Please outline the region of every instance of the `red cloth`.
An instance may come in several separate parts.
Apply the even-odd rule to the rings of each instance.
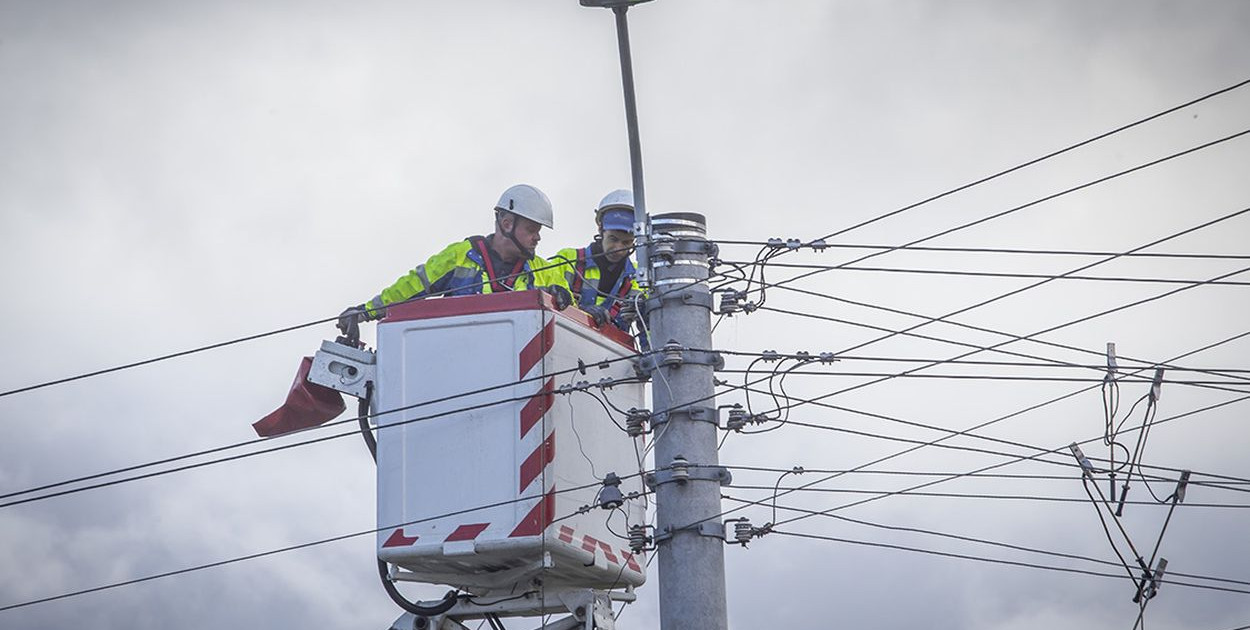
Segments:
[[[320,425],[334,418],[344,411],[346,407],[341,394],[337,391],[311,382],[307,380],[313,357],[303,357],[294,381],[283,405],[252,425],[257,434],[262,437],[272,437]]]

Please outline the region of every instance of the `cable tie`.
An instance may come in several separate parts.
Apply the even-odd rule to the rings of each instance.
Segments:
[[[1106,357],[1107,375],[1105,380],[1109,381],[1114,380],[1118,372],[1118,365],[1116,353],[1116,344],[1113,342],[1107,342],[1106,347]]]

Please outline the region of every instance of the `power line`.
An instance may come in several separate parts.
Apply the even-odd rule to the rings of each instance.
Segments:
[[[943,498],[1000,501],[1034,501],[1046,503],[1075,503],[1083,506],[1088,505],[1089,500],[1085,498],[1020,494],[1007,494],[912,491],[898,496],[932,498]],[[795,486],[751,485],[734,483],[733,488],[743,490],[758,490],[772,492],[780,490],[802,493],[869,495],[881,494],[882,490],[843,488],[818,488]],[[1236,509],[1250,509],[1250,504],[1220,503],[1193,503],[1187,502],[1184,507],[1191,508]],[[1161,504],[1155,501],[1126,500],[1124,505],[1137,505],[1153,507],[1168,507],[1168,504]],[[1068,481],[1074,481],[1079,477],[1069,477]]]
[[[818,315],[768,307],[761,307],[757,309],[828,321],[847,325],[987,351],[1068,367],[1086,367],[1105,372],[1106,366],[1091,366],[1004,349],[999,346],[986,346],[916,333],[914,328],[897,330],[825,315]],[[939,318],[894,308],[866,303],[828,294],[770,282],[769,287],[876,310],[922,319],[931,322],[939,321]],[[1102,357],[1103,353],[1077,346],[1023,336],[965,323],[951,319],[940,319],[941,323],[970,330],[1003,336],[1016,341],[1022,341]],[[1181,370],[1250,381],[1250,376],[1236,376],[1234,372],[1215,369],[1188,368],[1174,365],[1168,362],[1156,363],[1119,355],[1118,360],[1138,363],[1175,370]],[[929,359],[925,361],[944,364],[964,362],[969,354],[949,359]],[[845,351],[836,355],[840,357],[847,355]],[[1241,335],[1250,335],[1250,329]]]
[[[1250,128],[1185,150],[1071,187],[1014,207],[908,242],[902,245],[862,256],[832,268],[836,269],[856,264],[875,257],[893,252],[900,248],[913,246],[1003,217],[1039,204],[1160,164],[1232,140],[1250,133]],[[833,269],[820,269],[800,274],[779,284],[784,284],[825,272]],[[817,240],[822,240],[847,231],[844,230]],[[1151,247],[1160,243],[1153,243],[1133,251]],[[1090,268],[1086,266],[1076,269],[1073,273]]]
[[[1000,278],[1069,280],[1128,283],[1165,284],[1190,284],[1198,281],[1189,279],[1146,277],[1115,276],[1060,275],[1033,273],[980,271],[937,269],[873,267],[769,262],[758,263],[735,261],[721,261],[727,264],[764,264],[778,268],[851,271],[883,273],[958,276]],[[1250,286],[1250,281],[1236,281],[1226,280],[1206,283],[1215,286],[1226,286],[1241,287]]]
[[[818,240],[827,240],[891,217],[954,194],[988,182],[1044,161],[1072,151],[1202,102],[1250,84],[1250,78],[1162,111],[1033,159],[949,190],[856,224],[833,232],[823,236]],[[919,244],[915,242],[906,246]]]
[[[213,562],[147,576],[18,603],[0,606],[0,612],[64,599],[86,594],[103,591],[241,562],[373,534],[380,532],[489,509],[537,499],[542,500],[543,494],[501,501],[415,520],[327,538]],[[601,481],[562,490],[555,490],[553,494],[562,494],[599,486]],[[569,518],[575,513],[552,520],[556,522]],[[638,475],[632,474],[620,477],[627,480]]]
[[[859,249],[957,253],[986,253],[1030,255],[1103,257],[1116,255],[1116,252],[1091,250],[1059,250],[975,247],[933,246],[900,246],[876,244],[825,243],[824,247],[832,249]],[[1123,258],[1157,258],[1213,260],[1250,260],[1250,255],[1197,253],[1134,252],[1130,254],[1122,254]],[[744,245],[760,247],[768,247],[774,244],[766,241],[733,240],[717,239],[713,242],[722,245]]]
[[[886,548],[938,556],[1011,566],[1118,579],[1132,579],[1117,573],[1103,573],[1081,569],[991,558],[933,550],[894,544],[850,539],[806,533],[791,532],[774,529],[770,533],[779,535],[882,548]],[[1168,584],[1178,586],[1241,594],[1250,594],[1249,590],[1168,580]]]
[[[354,429],[346,433],[331,435],[187,465],[27,498],[1,503],[0,508],[32,502],[197,468],[356,435],[360,432]],[[8,498],[148,468],[270,441],[272,438],[260,438],[173,457],[144,463],[62,481],[0,495],[0,499]],[[571,368],[517,381],[412,404],[401,407],[327,423],[308,430],[320,430],[409,410],[419,407],[436,404],[529,382],[548,379],[578,371],[582,368]],[[528,400],[543,393],[539,393],[498,400],[409,419],[377,427],[379,431],[412,423],[497,405]],[[636,355],[605,361],[609,363],[633,359]]]
[[[259,339],[326,323],[337,321],[339,316],[336,316],[281,328],[185,350],[63,378],[47,381],[0,392],[0,398],[21,393],[126,370],[151,364]],[[442,297],[462,288],[455,288],[437,292],[386,305],[383,309],[426,299]],[[496,280],[507,280],[521,277],[537,271],[562,267],[569,264],[562,262],[541,267],[532,268],[529,272],[520,272],[496,278]],[[486,286],[489,282],[479,282],[477,286]]]
[[[854,524],[880,529],[913,533],[955,540],[1066,559],[1072,559],[1106,566],[1121,567],[1120,563],[1077,554],[1047,550],[973,537],[954,534],[921,528],[889,525],[833,514],[819,514],[824,517]],[[1183,573],[1172,571],[1168,575],[1175,577],[1184,577],[1209,581],[1250,586],[1250,581]],[[723,498],[743,504],[748,504],[760,507],[772,507],[772,503],[743,499],[729,496]],[[804,513],[812,511],[792,506],[776,505],[779,509]]]
[[[881,377],[993,381],[1040,382],[1101,383],[1105,379],[1088,377],[1035,376],[992,374],[935,374],[875,372],[819,371],[793,370],[786,374],[813,376],[859,378]],[[1169,385],[1209,386],[1213,389],[1238,393],[1250,393],[1250,390],[1239,389],[1221,386],[1230,384],[1226,381],[1168,380]],[[1128,378],[1121,382],[1148,384],[1152,382],[1150,378]],[[750,373],[750,370],[723,369],[719,373]]]

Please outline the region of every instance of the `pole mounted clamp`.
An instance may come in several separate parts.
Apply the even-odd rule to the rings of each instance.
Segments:
[[[722,487],[732,484],[732,475],[726,467],[689,464],[682,456],[677,456],[668,467],[644,475],[643,480],[649,489],[654,490],[663,484],[672,483],[684,484],[692,480],[707,481],[717,481]]]
[[[724,369],[725,363],[723,356],[719,352],[713,351],[688,349],[672,340],[654,352],[641,357],[634,362],[635,372],[641,377],[647,377],[652,372],[661,367],[677,368],[684,364],[707,365],[716,370]]]
[[[644,300],[644,311],[649,314],[661,308],[668,302],[680,302],[685,305],[690,305],[704,307],[710,312],[714,310],[714,300],[711,292],[705,290],[697,290],[698,285],[693,285],[694,280],[680,279],[685,282],[691,283],[691,287],[684,290],[672,290],[662,292],[655,297]]]
[[[676,533],[683,532],[690,532],[702,536],[713,538],[723,542],[727,541],[725,527],[722,523],[715,521],[705,521],[694,525],[679,529],[667,526],[658,530],[653,538],[654,544],[657,546],[673,538]]]
[[[693,421],[701,421],[711,423],[719,427],[719,415],[717,409],[707,406],[701,406],[691,405],[683,407],[672,409],[662,413],[653,414],[650,419],[653,429],[667,422],[672,415],[684,415]]]

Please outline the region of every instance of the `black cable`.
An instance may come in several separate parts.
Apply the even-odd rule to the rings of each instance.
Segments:
[[[1012,381],[1021,382],[1102,383],[1104,379],[1096,378],[986,374],[936,374],[872,372],[816,371],[800,371],[794,369],[785,371],[783,375],[795,375],[856,378],[877,377],[964,380]],[[1236,393],[1250,393],[1250,390],[1224,387],[1229,382],[1225,381],[1178,380],[1169,382],[1170,385],[1207,386],[1212,389]],[[724,374],[746,374],[748,370],[732,369],[724,369],[717,372]],[[1130,379],[1130,382],[1149,383],[1150,379]]]
[[[998,353],[1005,355],[1042,361],[1065,367],[1083,367],[1081,364],[1003,349],[999,346],[985,346],[917,333],[914,328],[899,330],[823,315],[817,315],[789,310],[768,308],[763,310],[783,313],[921,339]],[[922,319],[932,323],[939,318],[903,310],[866,303],[824,293],[797,288],[788,285],[770,284],[770,288],[778,288],[788,291],[875,310]],[[1002,336],[1007,338],[1092,355],[1105,356],[1097,351],[1041,339],[1019,336],[1014,334],[960,322],[946,318],[942,323],[960,328]],[[1209,369],[1187,368],[1166,363],[1151,363],[1150,365],[1169,369],[1190,371],[1233,379],[1250,381],[1250,377],[1235,375],[1231,372]],[[933,362],[948,363],[962,362],[963,357],[940,360],[928,360]],[[1148,363],[1144,360],[1128,357],[1117,357],[1121,360],[1138,363]],[[1090,367],[1097,370],[1106,369],[1101,367]],[[1250,335],[1250,329],[1241,335]],[[845,351],[835,356],[844,356]]]
[[[1126,579],[1118,574],[1103,573],[1081,569],[1045,565],[959,554],[893,544],[849,539],[812,534],[785,531],[775,529],[770,533],[779,535],[882,548],[901,550],[945,557],[997,564],[1108,578]],[[1169,580],[1169,584],[1193,588],[1241,594],[1250,594],[1250,590],[1182,582]]]
[[[923,498],[941,498],[998,501],[1035,501],[1041,503],[1063,503],[1084,504],[1089,503],[1084,499],[1071,497],[1022,494],[995,494],[968,492],[951,492],[911,491],[899,496]],[[818,488],[799,486],[762,485],[738,483],[732,484],[735,490],[751,490],[768,491],[770,498],[776,493],[789,493],[842,494],[855,495],[878,494],[883,491],[874,489],[836,488]],[[1186,503],[1186,508],[1229,509],[1236,510],[1250,509],[1250,504],[1210,503]],[[1126,501],[1125,505],[1137,505],[1155,507],[1172,504],[1163,504],[1153,501]],[[1058,464],[1058,462],[1038,460],[1047,463]],[[1070,476],[1065,479],[1070,482],[1074,478]]]
[[[1153,296],[1101,311],[1073,320],[1034,332],[1019,339],[1027,339],[1050,333],[1101,317],[1161,299],[1202,285],[1196,284],[1175,289]],[[885,378],[842,389],[826,396],[837,395],[879,383],[889,379]],[[895,335],[887,335],[848,348],[843,352],[849,352],[889,338]],[[954,312],[953,314],[964,312],[998,299],[998,297]],[[911,372],[925,369],[939,363],[934,362],[902,373],[896,376],[904,375]],[[995,348],[1015,342],[1016,338],[995,344],[986,349]],[[958,356],[953,359],[961,359],[982,351],[978,349]],[[1245,269],[1221,275],[1212,279],[1217,279],[1250,270]],[[786,311],[766,307],[759,310],[782,312]],[[909,330],[926,325],[927,322],[914,326]],[[1249,207],[1244,211],[1250,211]]]
[[[219,348],[255,340],[317,325],[337,321],[340,316],[336,316],[290,326],[185,350],[130,363],[44,382],[0,392],[0,398],[16,394],[71,382],[120,371]],[[387,304],[384,309],[426,299],[443,297],[454,291],[462,290],[463,286],[410,298],[404,301]],[[520,272],[496,278],[497,281],[517,278],[538,271],[559,268],[568,263],[562,262],[532,269],[528,272]],[[480,282],[478,286],[487,286],[490,282]]]
[[[543,495],[535,495],[501,501],[406,522],[348,534],[340,535],[314,541],[185,568],[61,594],[8,605],[0,606],[0,612],[117,588],[255,559],[359,537],[436,520],[536,499],[542,500]],[[598,486],[599,482],[554,491],[555,494],[578,491]],[[636,475],[626,475],[621,479],[629,479]],[[552,521],[556,522],[569,518],[566,516]]]
[[[1250,78],[1170,108],[1052,152],[990,175],[873,218],[833,232],[817,240],[827,240],[891,217],[962,191],[985,183],[1044,161],[1072,151],[1138,126],[1250,84]]]
[[[784,510],[805,513],[874,528],[913,533],[955,540],[1054,557],[1078,560],[1113,567],[1120,567],[1124,564],[1087,556],[1023,546],[980,538],[912,527],[888,525],[834,514],[825,514],[794,506],[778,506]],[[1183,577],[1208,581],[1250,586],[1250,581],[1169,571],[1169,575],[1175,577]],[[731,496],[723,494],[722,498],[743,504],[759,507],[770,507],[769,503]]]
[[[950,360],[941,360],[930,357],[896,357],[844,354],[831,357],[840,362],[853,361],[882,362],[924,363],[937,361],[944,364],[1008,367],[1078,369],[1104,371],[1106,366],[1094,364],[1081,364],[1062,362],[1046,359],[1047,363],[1037,362],[973,360],[974,359]],[[1166,369],[1172,372],[1206,372],[1217,370],[1221,372],[1250,374],[1250,369],[1220,368],[1190,368],[1173,366]],[[724,355],[757,358],[783,355],[783,353],[719,349],[716,351]],[[1140,367],[1142,369],[1158,367],[1154,362]],[[1151,382],[1150,378],[1141,378],[1139,382]],[[1132,366],[1121,366],[1122,369],[1128,369]],[[1250,330],[1244,334],[1250,335]]]
[[[837,270],[841,271],[883,273],[1003,278],[1067,280],[1099,282],[1136,283],[1155,284],[1189,284],[1197,281],[1189,279],[1148,277],[1112,276],[1062,275],[1034,273],[978,271],[945,269],[898,268],[876,267],[869,267],[768,262],[767,264],[780,268],[793,269],[815,269],[825,271]],[[1250,281],[1240,281],[1227,280],[1207,283],[1213,286],[1250,287]]]
[[[192,464],[37,496],[1,503],[0,509],[7,507],[158,476],[308,445],[354,435],[358,432],[354,430],[347,433],[331,435]],[[272,438],[261,438],[189,454],[122,468],[1,495],[1,499],[100,478],[223,451],[268,441]],[[322,429],[352,422],[363,422],[369,419],[497,389],[512,387],[517,384],[549,378],[553,373],[512,383],[494,386],[383,411],[368,415],[327,423],[312,429]],[[419,417],[379,426],[378,431],[382,430],[497,405],[528,400],[544,392],[503,399]],[[554,373],[558,375],[577,370],[577,367]],[[611,361],[632,359],[632,355]]]
[[[1017,206],[908,242],[900,246],[858,257],[841,265],[848,266],[882,255],[890,253],[901,247],[909,247],[991,221],[1045,202],[1169,161],[1237,138],[1250,133],[1249,129],[1212,141],[1105,176],[1092,180]],[[827,268],[807,272],[775,284],[783,285],[808,277],[829,271]],[[829,238],[847,230],[824,237]],[[1087,266],[1073,271],[1083,271]],[[1146,247],[1159,244],[1154,243]]]
[[[821,247],[832,249],[861,249],[936,252],[957,253],[984,253],[1069,256],[1102,257],[1115,255],[1117,252],[1082,250],[1057,250],[977,247],[927,246],[900,246],[876,244],[821,243]],[[1137,252],[1123,255],[1126,258],[1166,258],[1220,260],[1250,260],[1250,255],[1225,254],[1146,252]],[[714,239],[712,242],[723,245],[769,246],[768,242],[762,241]],[[726,264],[736,264],[730,261],[720,260]]]

